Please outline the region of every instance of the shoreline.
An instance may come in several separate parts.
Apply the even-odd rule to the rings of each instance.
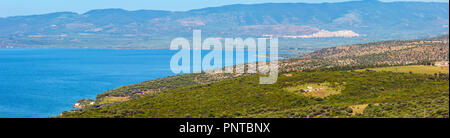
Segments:
[[[154,81],[167,79],[179,76],[198,75],[203,73],[189,73],[185,74],[175,74],[157,78],[146,80],[139,82],[126,85],[122,85],[112,89],[103,91],[99,93],[96,93],[96,97],[92,98],[92,99],[85,97],[82,98],[77,100],[76,102],[72,104],[72,106],[71,110],[66,110],[60,112],[69,111],[84,109],[85,107],[92,106],[97,106],[97,104],[103,105],[103,104],[97,100],[101,100],[102,99],[97,99],[99,95],[107,93],[108,91],[112,91],[118,89],[122,87],[130,86],[132,85],[139,84],[150,81]],[[288,58],[278,57],[273,60],[282,61],[288,59],[290,58]],[[171,50],[169,49],[139,49],[142,50]],[[245,65],[251,65],[256,63],[258,62],[251,62],[247,63],[242,63]],[[290,52],[288,53],[298,54],[294,52],[296,50],[287,50],[285,50]],[[236,65],[232,65],[232,67],[236,67],[238,65],[243,65],[241,64],[234,64]],[[265,56],[257,55],[253,55],[256,57],[263,57]],[[223,69],[231,66],[225,66],[219,68]],[[131,50],[129,49],[113,49],[116,50]],[[86,101],[86,100],[91,102],[79,102],[82,101]],[[98,49],[101,50],[106,50],[104,49]],[[214,70],[218,70],[216,69],[211,69]],[[110,49],[105,49],[108,50]]]
[[[4,50],[19,49],[85,49],[102,50],[170,50],[172,49],[166,48],[42,48],[38,47],[22,48],[8,48],[0,47],[0,50]],[[291,52],[300,51],[302,50],[296,50],[282,49],[277,51],[289,51]],[[310,48],[313,49],[323,49],[321,48]],[[328,48],[330,47],[326,47],[324,48]],[[247,51],[249,50],[244,50]]]

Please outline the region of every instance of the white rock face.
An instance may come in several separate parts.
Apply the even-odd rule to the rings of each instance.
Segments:
[[[361,36],[361,35],[357,33],[352,31],[353,30],[343,30],[332,32],[333,31],[324,30],[320,30],[320,31],[310,35],[292,36],[285,36],[283,37],[290,38],[321,38],[338,37],[345,37],[349,38],[353,37],[357,37]]]
[[[351,30],[343,30],[332,32],[326,30],[322,30],[318,32],[311,35],[305,35],[300,37],[307,38],[314,38],[331,37],[358,37],[361,35],[357,33],[356,33]]]

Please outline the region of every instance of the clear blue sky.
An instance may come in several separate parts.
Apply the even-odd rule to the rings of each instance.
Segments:
[[[46,13],[65,11],[70,11],[79,13],[83,13],[90,10],[95,9],[118,8],[129,10],[149,9],[156,10],[183,11],[207,7],[211,7],[224,5],[235,4],[266,3],[271,2],[275,3],[292,2],[320,3],[321,2],[336,2],[349,1],[347,0],[0,0],[0,17],[23,15],[41,14]],[[439,2],[449,2],[449,0],[402,0],[405,1],[416,1]],[[380,0],[383,1],[397,1],[395,0]]]

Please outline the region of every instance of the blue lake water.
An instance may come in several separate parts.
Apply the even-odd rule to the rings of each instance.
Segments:
[[[101,49],[0,49],[0,118],[35,118],[56,116],[63,111],[71,110],[74,103],[78,100],[84,98],[95,98],[99,93],[125,85],[137,83],[148,80],[175,75],[170,69],[170,61],[172,57],[177,51],[167,50],[123,50]]]

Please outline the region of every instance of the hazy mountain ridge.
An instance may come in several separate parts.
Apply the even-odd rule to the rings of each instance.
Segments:
[[[448,34],[449,14],[449,3],[399,2],[391,2],[387,3],[370,0],[349,2],[313,4],[297,3],[277,3],[240,5],[232,5],[200,9],[183,12],[177,12],[150,10],[129,11],[120,9],[114,9],[94,10],[81,14],[69,12],[62,12],[39,15],[0,18],[0,47],[33,47],[33,45],[54,45],[70,43],[71,46],[84,46],[89,47],[94,44],[93,39],[100,45],[123,45],[123,47],[133,47],[157,42],[147,39],[163,39],[166,44],[171,38],[183,36],[191,36],[193,29],[202,29],[205,36],[224,37],[249,37],[276,36],[280,37],[287,36],[305,36],[314,34],[322,30],[326,30],[331,32],[345,30],[352,31],[368,40],[405,39],[413,39],[434,36],[442,34]],[[157,46],[146,46],[149,48]]]

